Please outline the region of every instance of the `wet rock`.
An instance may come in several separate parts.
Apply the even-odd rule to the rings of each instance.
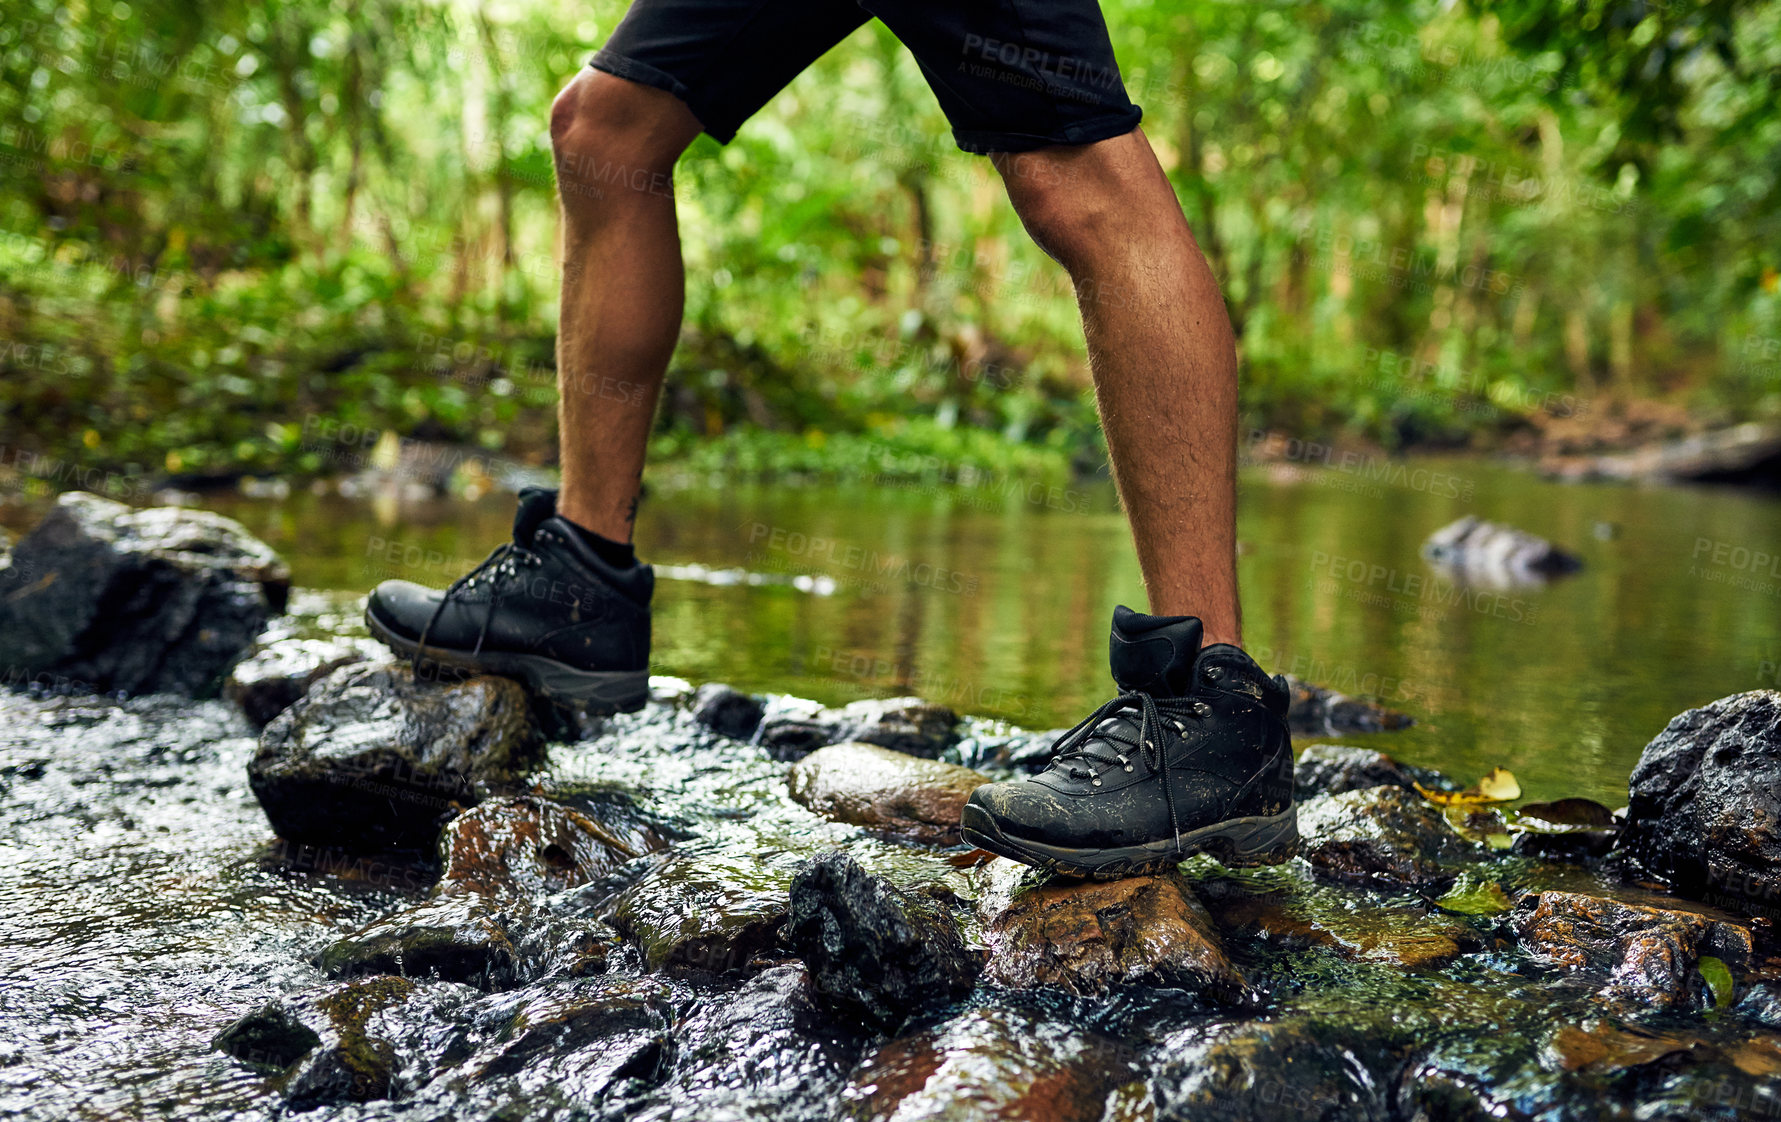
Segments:
[[[982,963],[965,948],[955,921],[935,902],[900,890],[865,871],[851,856],[832,852],[811,860],[792,881],[786,939],[808,965],[818,990],[828,1002],[877,1028],[890,1030],[929,1009],[956,999],[971,989]]]
[[[696,720],[717,732],[732,739],[749,740],[760,725],[764,710],[762,701],[758,698],[738,691],[722,683],[706,683],[699,688],[692,701],[692,711]]]
[[[381,657],[382,649],[368,640],[291,638],[269,643],[234,667],[224,684],[223,695],[237,704],[256,727],[262,727],[302,697],[317,680],[340,667]]]
[[[48,516],[12,550],[7,595],[0,599],[0,665],[22,676],[45,675],[79,681],[98,691],[164,692],[196,697],[214,696],[230,668],[247,653],[269,619],[285,609],[290,574],[282,559],[235,522],[209,512],[168,507],[139,510],[82,491],[62,494]]]
[[[534,796],[515,796],[486,801],[450,820],[441,837],[444,867],[440,880],[440,893],[471,892],[504,899],[528,899],[581,886],[633,859],[666,848],[668,839],[623,817],[615,816],[617,828],[576,809]]]
[[[795,765],[787,778],[792,799],[823,817],[926,843],[948,845],[958,844],[960,819],[965,802],[974,789],[990,780],[972,769],[915,757],[869,744],[849,743],[820,748]]]
[[[955,1122],[989,1119],[1097,1122],[1107,1116],[1120,1091],[1141,1077],[1131,1048],[1119,1041],[1022,1007],[983,1006],[969,1009],[938,1026],[885,1044],[866,1056],[842,1092],[839,1118],[863,1122],[922,1119]]]
[[[248,769],[250,785],[277,834],[288,839],[362,848],[432,846],[445,819],[503,786],[509,786],[544,759],[543,745],[521,686],[508,679],[482,676],[455,683],[418,682],[406,666],[353,664],[330,673],[266,727]]]
[[[526,1104],[533,1116],[558,1116],[558,1110],[578,1115],[661,1081],[671,1059],[675,1004],[685,999],[668,980],[656,977],[605,976],[519,991],[491,999],[474,1017],[486,1042],[459,1066],[453,1078],[498,1089],[498,1100]]]
[[[1607,807],[1595,801],[1581,798],[1568,798],[1549,802],[1523,804],[1518,810],[1513,825],[1513,851],[1518,854],[1561,860],[1580,860],[1606,855],[1619,837],[1619,824]]]
[[[1781,1030],[1781,986],[1771,983],[1761,983],[1750,988],[1736,1004],[1736,1011],[1749,1019],[1772,1029]]]
[[[1781,915],[1781,691],[1765,690],[1734,695],[1679,715],[1645,747],[1629,781],[1629,802],[1622,848],[1636,866],[1672,884],[1678,891],[1718,905],[1770,916]]]
[[[1386,963],[1410,971],[1437,969],[1482,946],[1480,935],[1464,922],[1443,919],[1419,909],[1376,907],[1344,899],[1339,906],[1314,907],[1308,900],[1283,900],[1277,892],[1253,895],[1237,893],[1208,897],[1208,906],[1220,929],[1235,939],[1260,941],[1271,950],[1295,950],[1320,946],[1353,961]]]
[[[1098,882],[1045,877],[998,858],[997,865],[1009,867],[986,875],[1020,878],[1011,893],[985,892],[982,902],[990,954],[984,977],[990,983],[1014,989],[1050,987],[1081,995],[1101,993],[1116,985],[1148,985],[1180,989],[1221,1002],[1239,1001],[1247,984],[1229,960],[1208,913],[1177,871]]]
[[[1539,537],[1516,528],[1467,515],[1434,532],[1422,545],[1422,556],[1453,580],[1495,587],[1545,583],[1550,578],[1581,569],[1582,560]]]
[[[1418,796],[1396,787],[1378,787],[1313,798],[1299,806],[1299,826],[1302,837],[1300,854],[1320,876],[1387,890],[1434,889],[1451,881],[1459,864],[1485,856],[1489,852],[1465,840],[1449,825],[1439,810]]]
[[[1381,751],[1331,744],[1311,744],[1304,749],[1295,766],[1295,794],[1300,801],[1321,795],[1388,786],[1412,790],[1417,783],[1430,790],[1458,790],[1460,785],[1438,771],[1402,763]]]
[[[1719,958],[1735,972],[1749,961],[1755,943],[1751,929],[1682,907],[1647,906],[1581,893],[1547,892],[1526,895],[1517,905],[1513,923],[1526,951],[1541,965],[1604,976],[1606,982],[1598,992],[1605,999],[1640,1006],[1670,1007],[1698,1005],[1704,987],[1696,968],[1702,954]]]
[[[1012,774],[1035,774],[1045,769],[1054,755],[1053,746],[1069,730],[1056,729],[1043,732],[1009,731],[972,731],[963,736],[946,755],[948,759],[974,769],[1006,777]]]
[[[834,1117],[840,1089],[858,1059],[862,1041],[856,1030],[831,1018],[821,1006],[807,970],[796,963],[769,968],[734,991],[707,998],[676,1029],[673,1068],[666,1081],[644,1098],[627,1106],[627,1119],[644,1122],[690,1117],[818,1119]]]
[[[397,1068],[397,1053],[385,1030],[384,1014],[410,1000],[416,992],[414,983],[402,978],[378,977],[351,982],[306,999],[270,1004],[228,1026],[215,1039],[215,1047],[263,1071],[278,1072],[275,1083],[294,1109],[344,1101],[363,1102],[389,1097]]]
[[[823,746],[847,742],[867,743],[922,758],[936,759],[955,742],[958,716],[952,709],[913,698],[859,700],[839,709],[802,710],[789,706],[767,713],[760,726],[760,742],[779,760],[795,760]]]
[[[527,902],[463,893],[436,897],[379,919],[329,945],[313,959],[316,966],[329,978],[348,978],[382,974],[455,982],[490,991],[504,990],[550,978],[579,978],[604,971],[619,941],[607,927],[578,918],[553,915]]]
[[[1288,726],[1292,733],[1303,736],[1338,735],[1361,732],[1392,731],[1413,726],[1415,718],[1369,699],[1352,697],[1328,688],[1306,682],[1293,675],[1283,675],[1289,690]]]
[[[270,1003],[232,1023],[213,1038],[213,1047],[257,1070],[270,1074],[281,1074],[322,1043],[321,1037],[283,1004]]]
[[[698,845],[677,848],[616,896],[602,914],[604,921],[642,952],[646,968],[654,972],[668,967],[721,974],[749,972],[756,959],[779,950],[779,931],[787,914],[787,890],[790,874],[756,859],[746,859]]]
[[[1277,1122],[1282,1119],[1383,1120],[1397,1117],[1391,1103],[1392,1083],[1404,1061],[1406,1033],[1362,1015],[1288,1015],[1274,1019],[1193,1027],[1169,1037],[1156,1052],[1159,1062],[1151,1081],[1157,1120],[1219,1119],[1234,1122]]]

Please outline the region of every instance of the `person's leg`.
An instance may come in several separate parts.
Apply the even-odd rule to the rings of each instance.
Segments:
[[[579,74],[553,103],[550,124],[562,210],[563,268],[557,353],[560,396],[559,434],[562,480],[556,509],[573,523],[615,542],[630,542],[649,430],[665,373],[679,331],[684,298],[684,278],[672,184],[673,164],[702,128],[685,103],[673,94],[590,69]]]
[[[1241,644],[1235,553],[1236,361],[1233,333],[1219,287],[1187,224],[1175,194],[1140,129],[1110,139],[992,156],[1024,225],[1040,247],[1066,267],[1077,291],[1100,412],[1119,493],[1131,524],[1153,614],[1198,616],[1204,623],[1206,643]]]

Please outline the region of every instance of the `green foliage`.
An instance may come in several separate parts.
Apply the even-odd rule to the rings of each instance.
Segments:
[[[553,455],[555,204],[546,122],[551,98],[623,14],[624,3],[418,6],[379,0],[278,0],[274,3],[11,0],[0,41],[0,443],[138,471],[329,470],[301,435],[319,420],[467,443],[537,462]],[[1781,6],[1744,0],[1383,4],[1378,0],[1227,4],[1108,0],[1104,6],[1129,87],[1225,292],[1242,339],[1245,421],[1319,438],[1347,429],[1392,444],[1480,439],[1535,413],[1572,414],[1624,396],[1670,396],[1738,415],[1781,411],[1780,106]],[[1099,454],[1078,321],[1068,279],[1025,238],[986,160],[958,153],[914,62],[881,25],[869,24],[801,77],[725,147],[697,141],[675,179],[689,274],[686,330],[658,424],[656,448],[699,469],[869,474],[886,448],[1041,475]]]

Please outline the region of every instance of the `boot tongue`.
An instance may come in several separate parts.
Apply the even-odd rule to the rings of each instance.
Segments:
[[[555,514],[557,492],[553,489],[528,487],[521,490],[518,497],[519,501],[513,525],[513,540],[523,546],[529,546],[538,527]]]
[[[1110,642],[1110,666],[1114,681],[1123,692],[1142,691],[1157,697],[1185,696],[1193,688],[1195,667],[1202,640],[1202,622],[1193,616],[1155,616],[1138,613],[1120,604],[1114,611]]]

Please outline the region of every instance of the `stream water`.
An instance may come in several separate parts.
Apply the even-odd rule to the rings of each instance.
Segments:
[[[1741,690],[1775,685],[1781,659],[1781,507],[1773,498],[1732,491],[1551,485],[1507,468],[1469,461],[1420,462],[1404,474],[1250,468],[1243,477],[1242,572],[1248,646],[1269,667],[1353,693],[1371,693],[1418,718],[1414,729],[1358,739],[1465,780],[1505,765],[1532,798],[1589,796],[1617,807],[1639,749],[1677,712]],[[399,862],[339,862],[273,843],[243,767],[254,733],[224,702],[44,702],[0,692],[0,1118],[266,1117],[279,1111],[263,1077],[210,1047],[219,1028],[271,998],[318,983],[307,957],[335,937],[423,894],[430,875]],[[1106,488],[725,487],[720,480],[657,488],[642,508],[643,554],[663,571],[657,588],[654,672],[832,702],[909,693],[1036,729],[1070,724],[1105,697],[1107,619],[1114,602],[1142,604],[1142,588],[1121,515]],[[512,502],[369,502],[302,493],[278,502],[205,495],[200,503],[242,521],[288,558],[299,586],[347,595],[299,598],[324,629],[351,627],[351,595],[388,575],[442,585],[505,538]],[[1307,1015],[1353,1021],[1359,1009],[1417,1011],[1412,1032],[1441,1037],[1448,1013],[1466,1020],[1457,1043],[1538,1015],[1538,1000],[1498,1007],[1516,977],[1487,957],[1443,977],[1338,963],[1321,952],[1244,959],[1252,977],[1270,978]],[[1439,578],[1417,554],[1427,533],[1464,513],[1508,521],[1556,541],[1584,557],[1581,572],[1540,589],[1462,590]],[[671,756],[565,752],[557,766],[605,777],[672,767]],[[412,1111],[387,1103],[322,1111],[329,1117],[459,1117],[452,1099]],[[982,1016],[1032,1018],[1060,1034],[1112,1012],[1047,1012],[1042,1003]],[[1343,893],[1297,884],[1273,890],[1297,907],[1351,912]],[[734,791],[779,792],[776,764],[739,764]],[[1687,1093],[1689,1117],[1736,1117],[1739,1101]],[[904,849],[899,862],[945,870],[944,862]],[[473,1107],[478,1117],[503,1110],[495,1100]]]
[[[1781,669],[1781,500],[1738,490],[1551,484],[1530,473],[1474,460],[1414,461],[1407,466],[1376,461],[1355,470],[1252,468],[1243,474],[1239,532],[1246,645],[1264,666],[1351,693],[1370,693],[1418,718],[1415,728],[1370,739],[1400,757],[1469,779],[1499,765],[1513,770],[1532,799],[1582,795],[1618,807],[1638,751],[1677,712],[1734,692],[1778,684]],[[1136,559],[1110,486],[1009,490],[998,483],[963,488],[730,486],[717,479],[657,490],[643,504],[637,531],[643,554],[663,572],[655,604],[654,672],[835,702],[908,693],[1037,729],[1071,725],[1109,695],[1105,641],[1113,604],[1145,605]],[[203,500],[246,524],[290,559],[299,586],[362,591],[386,575],[443,585],[508,535],[512,498],[494,495],[478,503],[391,504],[299,495],[275,504],[232,497]],[[1484,589],[1455,586],[1418,556],[1429,532],[1467,513],[1520,526],[1583,556],[1585,568],[1544,588]]]

